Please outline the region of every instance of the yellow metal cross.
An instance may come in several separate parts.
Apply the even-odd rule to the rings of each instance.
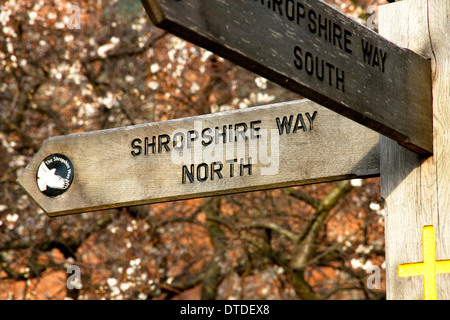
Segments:
[[[437,300],[436,279],[436,274],[450,273],[450,260],[446,260],[436,261],[435,246],[435,241],[434,226],[424,226],[422,232],[423,258],[423,262],[417,263],[403,264],[399,265],[398,271],[399,277],[408,277],[421,275],[423,276],[424,296],[425,300]]]

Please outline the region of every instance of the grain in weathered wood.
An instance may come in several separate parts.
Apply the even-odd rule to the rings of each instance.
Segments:
[[[387,299],[424,299],[423,276],[403,278],[398,277],[398,264],[422,262],[422,228],[426,225],[434,225],[436,241],[436,260],[450,259],[450,61],[449,57],[450,47],[450,2],[437,0],[408,0],[380,7],[379,22],[380,33],[401,46],[405,46],[431,59],[432,63],[433,107],[433,147],[434,153],[432,157],[421,157],[401,147],[393,141],[384,137],[380,138],[381,184],[382,195],[386,200],[386,249]],[[437,279],[437,299],[450,299],[450,274],[438,274]]]
[[[201,46],[314,101],[329,108],[394,140],[417,153],[430,154],[432,149],[431,86],[430,62],[412,51],[397,46],[323,2],[318,0],[262,1],[236,0],[232,1],[214,0],[203,1],[199,0],[141,0],[154,24],[197,45]]]
[[[49,216],[53,216],[111,208],[226,194],[379,175],[379,134],[308,100],[302,100],[234,111],[107,130],[51,138],[46,141],[17,181]],[[36,181],[36,173],[41,162],[48,156],[56,153],[67,156],[74,165],[74,180],[66,192],[55,198],[46,197],[38,188]],[[181,135],[185,136],[183,152],[175,150],[173,142],[181,149]]]

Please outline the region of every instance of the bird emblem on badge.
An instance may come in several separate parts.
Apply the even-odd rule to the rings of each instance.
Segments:
[[[42,161],[37,171],[36,178],[38,187],[41,192],[50,197],[55,197],[64,193],[70,186],[72,182],[74,172],[72,163],[66,156],[59,154],[52,154]]]

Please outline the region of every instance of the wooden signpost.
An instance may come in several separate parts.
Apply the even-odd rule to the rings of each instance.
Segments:
[[[50,216],[150,203],[380,175],[382,196],[386,199],[386,253],[387,295],[388,299],[450,299],[450,65],[449,52],[450,2],[439,0],[407,0],[380,8],[380,33],[393,41],[389,41],[347,17],[320,0],[141,0],[154,24],[216,53],[316,102],[303,100],[223,113],[95,132],[51,138],[42,147],[17,181]]]
[[[289,186],[379,175],[379,157],[378,134],[311,101],[302,100],[221,113],[94,132],[56,137],[47,140],[18,180],[21,185],[48,215],[52,216],[119,207]]]
[[[431,84],[430,61],[417,54],[394,44],[320,0],[235,0],[231,1],[215,0],[141,0],[148,14],[154,24],[228,59],[233,62],[246,68],[376,131],[396,141],[407,148],[421,154],[432,154]]]

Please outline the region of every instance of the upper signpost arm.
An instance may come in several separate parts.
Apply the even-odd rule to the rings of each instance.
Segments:
[[[408,49],[400,47],[323,2],[318,0],[236,1],[211,0],[141,0],[154,24],[197,45],[201,46],[282,86],[372,129],[394,140],[403,146],[419,154],[429,155],[433,152],[431,98],[431,63],[425,58]]]

